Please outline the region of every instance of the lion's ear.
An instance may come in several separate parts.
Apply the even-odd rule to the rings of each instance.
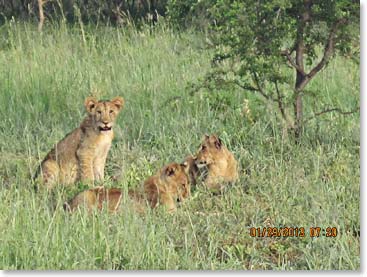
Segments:
[[[110,101],[117,107],[118,110],[121,110],[123,108],[124,104],[124,99],[121,97],[119,96],[114,98]]]
[[[203,139],[202,137],[202,141],[208,141],[210,137],[209,136],[208,134],[204,134]]]
[[[167,166],[165,170],[164,169],[164,174],[169,177],[170,176],[174,175],[175,174],[175,170],[176,170],[174,166]]]
[[[218,139],[215,143],[215,145],[217,149],[221,149],[222,145],[222,141],[219,137]]]
[[[94,97],[87,97],[85,100],[84,104],[86,109],[89,114],[93,113],[96,106],[98,102],[98,100]]]
[[[211,140],[214,145],[217,149],[221,149],[222,145],[222,141],[219,137],[215,135],[211,135]]]

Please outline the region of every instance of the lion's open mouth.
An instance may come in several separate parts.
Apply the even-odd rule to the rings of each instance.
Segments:
[[[106,126],[104,127],[99,127],[99,130],[102,131],[109,131],[113,128],[111,127]]]
[[[196,166],[200,169],[206,167],[207,167],[207,163],[203,162],[200,162],[196,163]]]

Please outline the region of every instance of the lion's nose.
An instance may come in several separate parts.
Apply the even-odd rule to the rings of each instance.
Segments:
[[[108,121],[103,121],[103,124],[107,126],[108,125]]]

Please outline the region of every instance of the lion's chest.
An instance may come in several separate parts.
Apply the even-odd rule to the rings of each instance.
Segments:
[[[227,175],[228,167],[228,159],[227,161],[226,157],[217,157],[215,160],[215,162],[209,166],[209,175],[212,177],[223,177]]]
[[[111,146],[112,141],[112,137],[113,136],[109,135],[101,134],[103,135],[99,135],[95,140],[95,147],[94,152],[95,158],[97,158],[101,156],[104,156]]]
[[[112,134],[106,133],[108,134],[90,134],[86,136],[85,137],[82,141],[82,142],[76,154],[80,157],[82,156],[94,160],[102,156],[106,155],[111,145],[113,134],[111,133]]]

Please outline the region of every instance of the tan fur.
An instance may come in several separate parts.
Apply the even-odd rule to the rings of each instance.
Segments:
[[[145,195],[151,208],[154,208],[160,205],[164,205],[169,212],[173,212],[177,210],[176,203],[182,201],[190,196],[190,185],[189,178],[187,174],[187,165],[175,163],[171,163],[165,166],[154,175],[148,178],[144,183],[144,189]]]
[[[128,193],[129,198],[132,200],[133,210],[139,213],[143,213],[148,205],[153,209],[161,205],[165,206],[170,213],[176,211],[176,202],[180,202],[189,197],[190,195],[190,188],[189,179],[186,173],[186,165],[174,163],[171,163],[163,168],[155,175],[148,178],[144,184],[144,193],[136,190],[130,190]],[[85,207],[90,213],[94,209],[101,210],[105,206],[109,212],[115,212],[119,210],[123,193],[121,189],[115,188],[107,189],[103,187],[98,187],[86,190],[76,195],[69,203],[65,203],[64,208],[69,211],[73,212],[80,207]]]
[[[88,97],[85,101],[85,107],[88,113],[87,117],[83,120],[80,126],[67,135],[47,154],[41,164],[40,171],[43,182],[47,188],[52,188],[55,183],[61,183],[67,185],[79,181],[91,183],[95,181],[100,181],[104,179],[104,169],[107,156],[114,135],[112,129],[117,116],[124,104],[124,100],[120,97],[116,97],[110,101],[98,101],[92,97]]]
[[[107,189],[103,187],[97,187],[90,189],[86,190],[76,195],[69,203],[65,204],[65,208],[71,212],[75,211],[79,207],[84,207],[90,212],[95,208],[101,210],[104,204],[107,204],[107,209],[112,212],[114,212],[118,210],[121,201],[122,195],[122,190],[115,188]]]
[[[79,193],[72,199],[64,204],[64,209],[70,212],[73,212],[81,208],[85,208],[88,212],[92,212],[94,210],[101,210],[104,208],[111,212],[118,212],[121,208],[121,204],[123,201],[123,191],[118,188],[105,188],[102,186],[86,190]],[[128,193],[132,205],[132,209],[139,213],[144,213],[147,207],[145,199],[143,194],[137,191],[130,190]]]
[[[207,175],[204,180],[204,184],[211,190],[215,191],[222,190],[227,183],[234,182],[238,179],[238,167],[237,162],[233,155],[216,135],[204,135],[203,141],[197,154],[196,160],[196,164],[199,169],[205,168],[207,171]]]

